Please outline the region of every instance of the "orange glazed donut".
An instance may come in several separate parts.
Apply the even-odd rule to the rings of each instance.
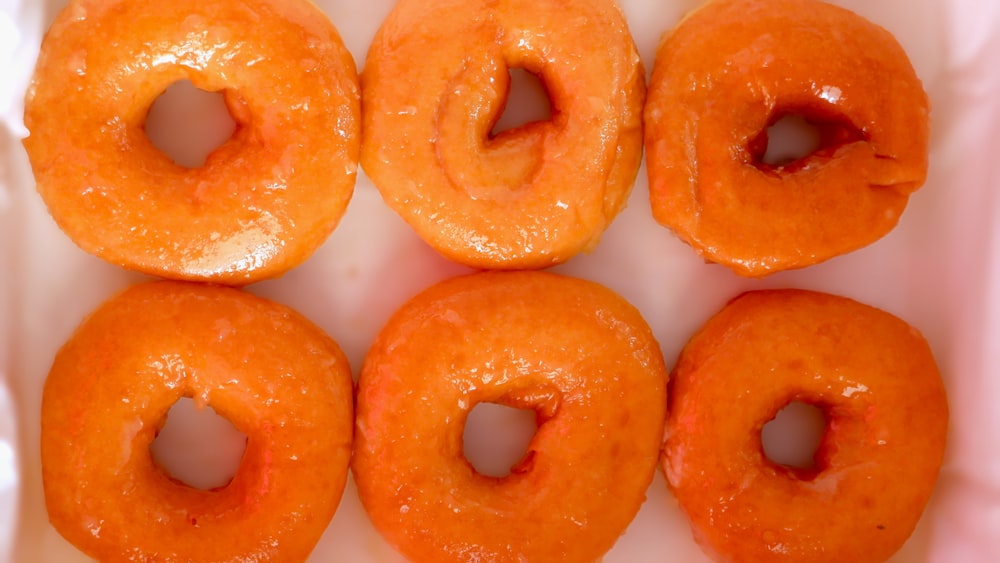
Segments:
[[[889,313],[840,297],[807,291],[783,290],[747,293],[731,302],[702,328],[684,348],[672,376],[663,467],[670,487],[690,519],[696,540],[719,562],[883,562],[900,548],[912,532],[932,492],[942,460],[947,430],[948,410],[945,392],[928,344],[917,331]],[[795,469],[771,462],[762,451],[761,428],[792,400],[812,404],[823,411],[827,425],[811,468]]]
[[[35,75],[26,100],[25,123],[31,134],[25,142],[40,193],[56,222],[81,248],[120,266],[163,277],[241,284],[279,275],[304,260],[332,232],[352,195],[360,142],[359,97],[355,64],[327,17],[306,0],[170,0],[73,0],[57,17],[43,43]],[[206,91],[222,91],[237,128],[233,137],[209,155],[203,168],[187,169],[176,164],[154,147],[142,128],[150,105],[171,83],[186,79]]]
[[[637,512],[656,468],[665,414],[666,369],[657,343],[638,311],[614,293],[595,283],[538,272],[489,272],[452,279],[432,287],[403,306],[377,337],[366,359],[358,382],[356,444],[352,466],[361,499],[375,526],[397,550],[414,562],[523,561],[592,562],[610,549]],[[467,415],[481,401],[535,410],[538,429],[521,461],[504,478],[489,477],[476,472],[463,455],[463,432]]]
[[[547,0],[400,0],[374,38],[362,76],[364,136],[360,161],[389,206],[404,218],[426,242],[453,261],[480,268],[528,269],[550,266],[594,247],[605,229],[626,203],[641,159],[644,72],[623,15],[613,0],[581,0],[570,2]],[[492,136],[491,131],[505,106],[509,85],[508,68],[522,68],[540,77],[553,104],[551,120],[533,122]]]
[[[46,505],[51,523],[64,537],[88,555],[102,561],[240,561],[304,561],[333,516],[345,484],[351,450],[353,417],[351,373],[339,347],[314,325],[288,308],[233,289],[176,282],[158,282],[134,287],[110,300],[90,316],[56,355],[42,398],[41,456]],[[228,485],[214,490],[196,490],[170,478],[154,463],[149,447],[165,421],[168,410],[182,396],[212,407],[248,437],[240,467]]]
[[[786,269],[806,267],[877,241],[895,226],[911,193],[921,186],[927,173],[928,133],[928,99],[902,48],[889,32],[847,10],[813,0],[715,0],[691,14],[659,45],[645,109],[647,166],[653,215],[707,260],[723,264],[739,274],[756,277]],[[769,125],[788,115],[801,115],[820,130],[820,148],[812,154],[782,167],[763,163]]]

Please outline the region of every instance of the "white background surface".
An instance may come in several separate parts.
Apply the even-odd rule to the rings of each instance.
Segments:
[[[892,561],[949,563],[1000,561],[1000,410],[993,408],[1000,394],[1000,272],[1000,206],[994,192],[1000,186],[1000,4],[992,0],[846,0],[836,1],[889,28],[906,48],[933,101],[931,171],[927,185],[912,198],[899,226],[876,245],[805,270],[779,274],[760,281],[740,279],[720,266],[706,265],[650,218],[643,169],[627,210],[615,221],[594,253],[576,258],[555,270],[599,281],[622,294],[642,311],[659,339],[669,365],[689,335],[727,300],[743,290],[768,287],[806,287],[848,296],[893,312],[923,331],[933,347],[948,387],[953,414],[949,447],[937,491],[915,536]],[[79,251],[54,225],[36,194],[19,138],[23,133],[20,104],[42,32],[64,0],[0,0],[0,369],[0,561],[72,562],[85,560],[47,524],[42,497],[38,453],[39,410],[42,385],[54,353],[87,313],[118,289],[140,279]],[[291,305],[323,327],[344,348],[356,372],[369,342],[394,309],[422,288],[465,269],[442,260],[384,206],[376,190],[362,174],[346,216],[337,231],[309,261],[280,279],[251,286],[250,291]],[[639,516],[605,561],[703,561],[686,524],[658,473]],[[312,560],[398,561],[369,525],[350,484],[337,514]],[[361,69],[370,39],[393,1],[321,0],[318,4],[331,16]],[[621,0],[648,72],[659,34],[672,27],[697,0]]]

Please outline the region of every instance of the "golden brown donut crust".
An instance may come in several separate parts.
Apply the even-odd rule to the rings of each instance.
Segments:
[[[742,275],[756,277],[791,268],[801,268],[868,245],[895,227],[911,193],[923,184],[928,169],[929,101],[903,49],[888,31],[847,10],[814,0],[714,0],[689,15],[659,45],[644,114],[647,167],[653,216],[709,261],[720,263]],[[760,137],[769,125],[786,114],[800,114],[820,126],[821,149],[804,159],[786,166],[770,166],[760,162],[766,142]]]
[[[525,269],[551,266],[595,246],[605,229],[626,204],[641,159],[644,70],[620,9],[613,0],[577,0],[571,3],[548,0],[400,0],[376,34],[363,71],[363,139],[361,163],[387,202],[429,244],[451,260],[479,268]],[[522,68],[541,77],[552,103],[551,120],[537,121],[491,136],[490,132],[501,113],[507,96],[508,68]]]
[[[719,562],[883,562],[899,549],[912,532],[934,488],[944,451],[948,422],[948,408],[944,387],[928,344],[916,330],[890,314],[845,298],[802,290],[748,292],[732,301],[697,332],[685,347],[671,375],[668,422],[663,464],[670,488],[689,517],[696,540]],[[796,470],[770,462],[762,451],[761,428],[792,400],[819,406],[828,421],[812,470]]]
[[[304,561],[331,520],[345,486],[353,435],[353,398],[350,369],[338,346],[317,327],[288,308],[231,288],[175,282],[159,282],[135,286],[106,302],[83,322],[56,356],[44,388],[41,411],[41,457],[46,506],[52,526],[81,551],[101,561],[214,561]],[[228,486],[209,491],[192,488],[168,477],[155,463],[148,448],[163,425],[169,408],[184,396],[211,407],[249,437],[241,464]]]
[[[307,0],[171,0],[73,0],[58,15],[45,37],[25,107],[25,124],[31,135],[24,141],[40,192],[57,224],[79,247],[112,263],[156,276],[239,285],[281,274],[305,259],[329,236],[345,210],[353,190],[360,146],[360,95],[354,62],[328,18]],[[178,166],[153,146],[143,129],[149,106],[172,83],[186,79],[205,91],[222,91],[237,128],[233,137],[209,155],[203,167],[190,169]]]
[[[656,469],[665,412],[666,372],[658,345],[639,313],[619,296],[595,283],[538,272],[492,272],[451,279],[432,287],[403,306],[379,334],[366,360],[358,383],[356,445],[352,466],[361,500],[377,529],[406,557],[416,562],[519,561],[592,562],[609,550],[638,511]],[[525,456],[506,478],[479,475],[463,456],[462,439],[466,416],[481,401],[535,410],[539,426]]]

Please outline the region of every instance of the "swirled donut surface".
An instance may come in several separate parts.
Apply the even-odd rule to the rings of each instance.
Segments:
[[[571,2],[515,0],[448,0],[430,3],[419,0],[401,0],[375,35],[362,75],[364,137],[361,162],[389,205],[426,241],[449,259],[480,268],[537,268],[556,264],[596,245],[601,234],[625,204],[640,162],[644,73],[621,10],[612,0],[586,0]],[[551,120],[532,122],[494,135],[490,132],[503,110],[507,94],[509,68],[522,68],[540,77],[552,102]]]

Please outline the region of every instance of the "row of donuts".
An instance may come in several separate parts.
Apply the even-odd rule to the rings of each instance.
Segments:
[[[883,311],[838,296],[799,290],[756,291],[738,296],[705,324],[682,350],[669,381],[658,343],[638,311],[610,289],[588,281],[531,271],[477,273],[440,282],[404,304],[376,337],[363,364],[355,395],[347,362],[334,340],[289,308],[232,288],[166,281],[136,285],[106,302],[83,323],[58,354],[44,389],[42,417],[43,478],[50,520],[60,533],[85,553],[102,561],[305,561],[331,519],[341,498],[350,464],[365,511],[384,538],[411,561],[595,561],[611,548],[636,515],[659,463],[701,546],[720,561],[883,561],[897,551],[914,529],[935,484],[945,442],[948,404],[928,343],[906,323]],[[185,395],[212,407],[248,436],[244,457],[232,481],[217,490],[196,490],[172,479],[153,460],[148,450],[171,405]],[[467,415],[483,401],[534,410],[538,428],[523,457],[503,479],[480,475],[463,455],[462,436]],[[812,468],[800,469],[773,463],[761,450],[761,427],[793,399],[821,407],[827,426]]]
[[[895,226],[911,193],[923,183],[927,169],[928,101],[904,51],[887,31],[844,9],[813,0],[715,0],[687,16],[660,44],[647,93],[644,71],[621,10],[613,0],[585,0],[567,3],[471,0],[401,0],[376,32],[361,77],[329,18],[305,0],[235,2],[187,0],[161,5],[150,0],[90,2],[72,0],[47,33],[26,103],[27,149],[40,193],[58,225],[83,249],[124,267],[163,277],[239,285],[279,275],[306,259],[336,227],[351,198],[359,161],[386,201],[430,245],[454,261],[485,269],[543,268],[592,248],[628,200],[645,146],[653,215],[706,258],[750,277],[809,265],[872,243]],[[181,168],[155,148],[142,130],[149,106],[171,83],[185,79],[206,91],[222,91],[238,130],[197,169]],[[539,76],[552,100],[552,118],[490,134],[507,98],[508,68],[522,68]],[[764,163],[768,126],[786,114],[801,115],[819,129],[819,150],[790,164]]]

